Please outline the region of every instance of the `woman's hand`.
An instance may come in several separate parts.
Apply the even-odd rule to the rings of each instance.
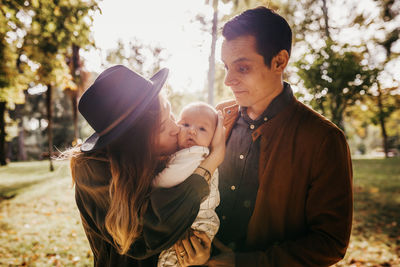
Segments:
[[[208,237],[204,232],[190,231],[189,237],[177,242],[174,246],[175,250],[180,266],[202,265],[206,263],[210,257],[211,241]]]
[[[223,161],[225,156],[225,128],[223,125],[223,121],[224,119],[221,111],[218,111],[218,120],[215,132],[214,133],[213,139],[211,143],[211,151],[208,157],[207,156],[204,160],[200,165],[202,167],[210,171],[211,175]]]
[[[218,164],[219,165],[223,162],[225,154],[225,127],[223,126],[224,118],[221,111],[218,111],[218,121],[216,129],[214,133],[213,139],[211,143],[211,154],[216,154],[216,159],[219,159]]]

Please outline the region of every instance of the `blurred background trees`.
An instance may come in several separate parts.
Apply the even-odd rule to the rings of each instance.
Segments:
[[[370,0],[365,7],[354,0],[301,0],[297,1],[281,0],[205,0],[204,5],[208,6],[209,13],[200,12],[193,17],[193,24],[198,25],[209,40],[209,69],[203,92],[177,91],[168,83],[169,97],[176,112],[188,102],[202,100],[214,104],[233,97],[230,91],[224,84],[224,69],[218,58],[218,44],[221,40],[220,29],[226,20],[248,8],[264,5],[274,9],[287,18],[294,32],[293,54],[285,77],[292,85],[298,98],[334,122],[345,131],[353,154],[370,154],[377,151],[387,157],[397,154],[400,147],[400,91],[399,87],[400,49],[400,0]],[[52,170],[51,155],[55,156],[58,151],[76,145],[93,131],[77,113],[77,104],[80,96],[98,74],[87,70],[81,52],[97,49],[91,31],[94,15],[99,10],[99,0],[0,0],[0,164],[4,166],[9,161],[31,160],[49,158]],[[173,56],[160,44],[148,43],[136,38],[127,41],[116,42],[114,48],[102,51],[105,55],[101,68],[117,64],[123,64],[148,77],[157,71]]]

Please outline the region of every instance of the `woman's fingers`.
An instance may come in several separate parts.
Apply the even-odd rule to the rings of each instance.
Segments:
[[[214,135],[211,146],[211,153],[216,161],[217,163],[217,167],[223,161],[225,153],[225,129],[223,125],[223,121],[224,119],[222,114],[220,110],[218,113],[218,122]]]
[[[192,246],[190,241],[186,238],[182,240],[182,243],[188,257],[190,258],[194,258],[195,254],[196,254]]]
[[[211,246],[211,241],[205,232],[193,231],[194,235],[192,237],[191,235],[192,244],[196,251],[199,251],[205,248],[205,249],[209,249]]]
[[[213,141],[213,145],[217,145],[221,143],[222,142],[224,142],[225,136],[224,131],[225,133],[223,124],[224,118],[221,111],[218,111],[218,120],[216,129],[214,135]]]
[[[186,266],[185,260],[186,252],[184,248],[183,247],[182,243],[179,240],[174,246],[178,261],[180,266]]]

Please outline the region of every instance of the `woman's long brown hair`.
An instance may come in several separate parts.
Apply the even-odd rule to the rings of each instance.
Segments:
[[[160,126],[161,114],[160,102],[159,98],[155,98],[141,118],[127,131],[108,146],[105,151],[109,162],[112,177],[109,188],[110,198],[110,205],[105,220],[105,226],[110,235],[111,235],[120,254],[125,254],[129,249],[132,243],[141,235],[142,229],[142,219],[148,205],[148,197],[151,190],[151,186],[155,171],[159,162],[155,149]]]

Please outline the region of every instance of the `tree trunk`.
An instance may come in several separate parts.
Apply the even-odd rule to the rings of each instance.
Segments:
[[[337,126],[344,132],[345,132],[343,119],[343,115],[344,107],[342,106],[337,106],[341,104],[340,103],[336,103],[335,107],[331,110],[332,114],[332,122]]]
[[[383,110],[382,95],[380,88],[378,88],[378,96],[377,98],[378,102],[379,116],[379,121],[381,129],[381,131],[383,139],[383,147],[385,155],[385,158],[388,158],[388,141],[385,124],[385,115]]]
[[[5,118],[6,102],[0,102],[0,164],[1,166],[5,166],[7,163],[6,159],[5,142],[6,133],[5,132]]]
[[[73,111],[73,115],[74,133],[74,137],[73,144],[74,146],[77,145],[78,137],[79,137],[78,126],[78,93],[77,91],[73,91],[71,97]]]
[[[48,153],[50,166],[50,170],[51,172],[54,171],[53,160],[52,162],[53,148],[53,144],[52,121],[52,86],[47,84],[46,101],[47,114],[48,124],[47,128],[48,134]]]
[[[332,38],[330,36],[329,26],[329,22],[328,9],[326,4],[326,0],[322,0],[323,4],[323,7],[322,7],[325,23],[325,34],[328,39]]]
[[[79,51],[80,47],[74,44],[72,46],[72,58],[71,71],[73,78],[74,81],[77,85],[77,89],[71,93],[71,99],[73,111],[74,136],[73,145],[76,145],[79,136],[78,129],[78,93],[80,84],[79,83],[77,78],[80,76],[80,58]]]
[[[220,0],[213,0],[213,8],[214,10],[212,28],[212,34],[211,51],[209,59],[208,83],[208,103],[213,106],[214,104],[214,91],[215,69],[215,55],[216,45],[217,35],[218,13],[218,1]]]
[[[18,161],[26,161],[27,159],[27,155],[25,147],[25,142],[24,129],[22,121],[22,117],[18,127]]]

